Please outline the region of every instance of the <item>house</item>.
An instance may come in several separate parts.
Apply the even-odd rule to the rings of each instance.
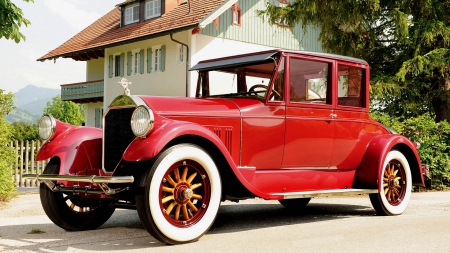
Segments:
[[[61,85],[61,99],[86,104],[86,125],[100,127],[103,112],[116,96],[123,94],[124,90],[118,83],[124,78],[133,84],[128,86],[132,94],[140,94],[162,96],[194,96],[198,73],[187,70],[201,60],[277,48],[316,51],[322,51],[321,45],[318,41],[319,32],[318,28],[310,27],[305,33],[301,27],[271,26],[256,15],[255,11],[265,8],[266,0],[129,0],[116,5],[114,9],[60,46],[37,60],[53,60],[60,57],[69,58],[78,61],[86,61],[86,82]],[[270,0],[275,4],[290,4],[285,0]]]

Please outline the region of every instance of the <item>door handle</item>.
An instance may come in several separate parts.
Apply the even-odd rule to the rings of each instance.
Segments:
[[[330,116],[332,119],[337,117],[337,114],[333,113],[331,114],[330,115]]]

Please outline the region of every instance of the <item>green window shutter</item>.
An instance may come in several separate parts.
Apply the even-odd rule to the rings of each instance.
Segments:
[[[147,73],[151,73],[152,71],[152,50],[153,49],[149,48],[147,50]]]
[[[95,126],[96,128],[100,128],[101,124],[101,119],[102,121],[101,116],[102,116],[101,113],[101,108],[95,108]]]
[[[123,77],[124,75],[124,53],[121,53],[120,56],[120,76]]]
[[[164,45],[162,46],[161,47],[161,66],[160,68],[163,73],[165,70],[165,63],[166,59],[165,61],[166,55],[166,46]]]
[[[127,75],[129,76],[131,75],[132,67],[132,52],[127,52]]]
[[[140,74],[143,74],[144,72],[144,49],[141,49],[140,52],[140,64],[139,71],[140,69]]]
[[[113,57],[111,54],[109,57],[109,78],[112,78],[113,76],[113,68],[114,70],[113,61]]]

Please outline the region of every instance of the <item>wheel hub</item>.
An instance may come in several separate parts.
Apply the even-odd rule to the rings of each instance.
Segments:
[[[175,201],[179,204],[186,204],[193,196],[194,192],[190,189],[188,184],[184,182],[178,183],[174,190],[174,197]]]

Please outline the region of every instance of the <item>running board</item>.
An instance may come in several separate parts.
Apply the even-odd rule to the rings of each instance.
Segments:
[[[338,189],[334,190],[330,190],[310,191],[298,192],[280,193],[271,194],[274,196],[283,196],[285,200],[286,199],[306,198],[319,197],[338,196],[342,196],[359,194],[363,194],[378,193],[378,189]]]

